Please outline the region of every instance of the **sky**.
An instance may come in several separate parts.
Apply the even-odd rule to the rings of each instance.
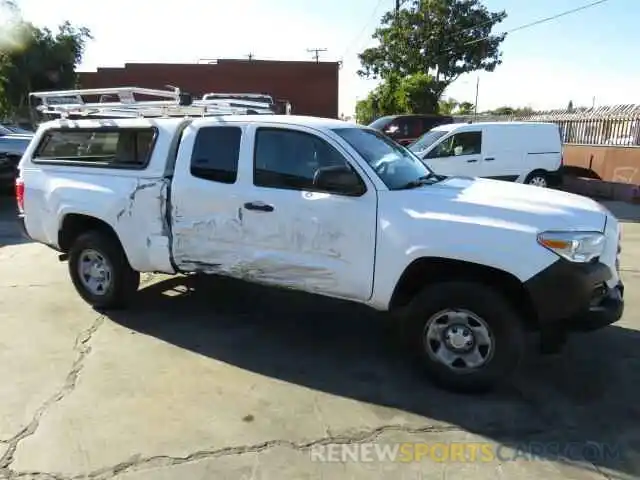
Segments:
[[[91,71],[98,67],[123,66],[125,62],[197,62],[203,59],[244,58],[251,52],[256,59],[311,60],[308,48],[324,48],[320,60],[344,62],[340,74],[340,112],[351,116],[357,99],[362,98],[376,85],[375,81],[360,79],[356,73],[360,65],[356,54],[376,43],[370,38],[384,12],[393,8],[396,0],[182,0],[178,2],[166,0],[17,0],[25,19],[39,26],[54,28],[65,20],[90,29],[95,39],[88,44],[79,71]],[[640,63],[636,59],[640,37],[637,21],[640,16],[640,0],[609,0],[604,3],[559,19],[508,34],[502,46],[503,62],[493,73],[483,72],[465,75],[450,86],[444,95],[462,101],[474,102],[478,83],[478,109],[483,110],[506,106],[529,106],[535,109],[565,108],[570,100],[578,106],[640,103]],[[494,31],[501,32],[592,2],[588,0],[483,0],[491,11],[507,10],[507,17]]]

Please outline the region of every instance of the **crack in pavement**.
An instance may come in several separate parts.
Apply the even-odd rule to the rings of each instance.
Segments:
[[[7,478],[11,478],[12,473],[9,467],[13,461],[15,452],[20,442],[32,435],[37,431],[40,421],[43,416],[50,407],[64,398],[75,389],[80,373],[84,365],[84,360],[91,350],[89,343],[95,333],[104,321],[104,315],[99,315],[92,323],[89,327],[78,334],[75,340],[74,349],[78,354],[68,374],[62,387],[45,401],[36,411],[28,425],[10,439],[1,441],[5,444],[9,444],[7,449],[0,459],[0,479],[9,474]]]
[[[134,455],[130,459],[112,466],[99,469],[89,473],[67,476],[61,474],[44,472],[31,472],[25,471],[19,472],[8,470],[8,480],[108,480],[123,474],[147,470],[169,467],[228,456],[262,453],[267,450],[280,447],[304,452],[318,446],[324,446],[332,444],[349,444],[368,443],[374,441],[387,432],[398,432],[410,434],[460,432],[468,431],[457,426],[435,426],[411,427],[404,425],[385,425],[373,429],[350,434],[327,436],[315,440],[304,442],[295,442],[288,440],[271,440],[256,444],[197,451],[183,457],[176,457],[165,455],[146,457]],[[509,434],[514,436],[544,434],[549,432],[547,427],[540,427],[517,430],[509,429]],[[504,431],[504,427],[495,429],[495,433]]]
[[[56,283],[49,283],[45,284],[16,284],[4,285],[0,285],[0,288],[19,288],[40,287],[49,287],[56,284]],[[63,282],[59,282],[58,284],[60,284]]]

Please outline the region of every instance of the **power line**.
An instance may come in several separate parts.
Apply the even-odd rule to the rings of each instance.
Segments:
[[[501,34],[508,34],[528,28],[560,18],[604,3],[610,0],[597,0],[599,1],[592,2],[573,9],[569,10],[522,25],[500,33]],[[472,40],[463,44],[463,46],[471,45],[491,38],[491,35],[488,36]]]
[[[365,24],[358,34],[348,45],[343,54],[340,58],[343,59],[352,48],[358,42],[369,26],[374,20],[378,11],[384,0],[379,0],[374,9],[370,18]]]
[[[605,3],[610,0],[599,0],[540,19],[499,33],[501,34],[508,34],[561,18]],[[342,60],[352,47],[360,38],[374,19],[380,6],[381,6],[384,0],[379,0],[374,9],[371,17],[353,41],[347,48],[341,58]],[[458,34],[464,33],[468,31],[476,29],[496,21],[495,19],[461,30]],[[471,45],[477,43],[490,39],[492,35],[490,35],[464,43],[463,46]],[[406,0],[396,0],[396,14]],[[498,20],[506,18],[506,14],[498,18]],[[455,48],[453,48],[446,51],[451,51]]]
[[[599,0],[594,2],[569,10],[562,12],[558,14],[535,21],[528,24],[522,25],[503,33],[510,33],[543,23],[587,9],[609,1],[610,0]]]

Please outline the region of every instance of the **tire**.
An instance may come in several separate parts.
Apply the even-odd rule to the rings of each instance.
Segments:
[[[68,268],[73,283],[80,296],[89,304],[97,309],[104,310],[122,308],[128,305],[139,286],[140,280],[140,274],[132,269],[118,240],[112,236],[98,231],[93,231],[80,235],[74,242],[69,253]],[[80,263],[90,263],[91,258],[98,264],[102,263],[105,268],[97,268],[98,272],[108,272],[105,276],[102,289],[91,289],[88,285],[87,278],[80,274]]]
[[[525,184],[537,186],[545,188],[549,187],[550,184],[549,177],[546,172],[539,170],[533,172],[529,174],[525,180]]]
[[[524,354],[525,348],[525,338],[523,321],[503,296],[494,289],[479,283],[452,281],[426,286],[401,313],[403,324],[403,336],[416,360],[435,384],[444,389],[459,393],[481,393],[489,391],[507,381],[516,370]],[[458,358],[449,365],[438,359],[435,352],[444,347],[443,353],[451,353],[444,340],[447,333],[452,334],[452,343],[467,349],[466,353],[460,351],[448,358]],[[484,328],[493,348],[485,348],[482,334],[477,336]],[[469,360],[478,360],[484,351],[484,364],[473,366]],[[460,344],[462,340],[470,341],[466,334],[471,334],[472,346]],[[434,340],[427,342],[426,338],[431,326]],[[454,327],[466,323],[466,327]],[[466,368],[458,368],[466,363]],[[434,347],[439,342],[439,348]]]

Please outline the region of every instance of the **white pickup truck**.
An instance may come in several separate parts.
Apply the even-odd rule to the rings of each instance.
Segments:
[[[392,312],[410,346],[434,381],[448,389],[470,392],[490,389],[513,372],[524,352],[524,333],[540,332],[546,345],[559,347],[569,331],[596,329],[617,321],[623,313],[623,287],[617,272],[620,232],[618,220],[595,200],[547,189],[493,180],[437,176],[408,150],[370,128],[330,119],[268,115],[230,115],[199,118],[143,118],[100,120],[54,120],[41,125],[21,161],[15,190],[26,235],[61,252],[79,295],[99,310],[125,306],[139,287],[139,272],[217,274],[359,302],[378,310]]]

